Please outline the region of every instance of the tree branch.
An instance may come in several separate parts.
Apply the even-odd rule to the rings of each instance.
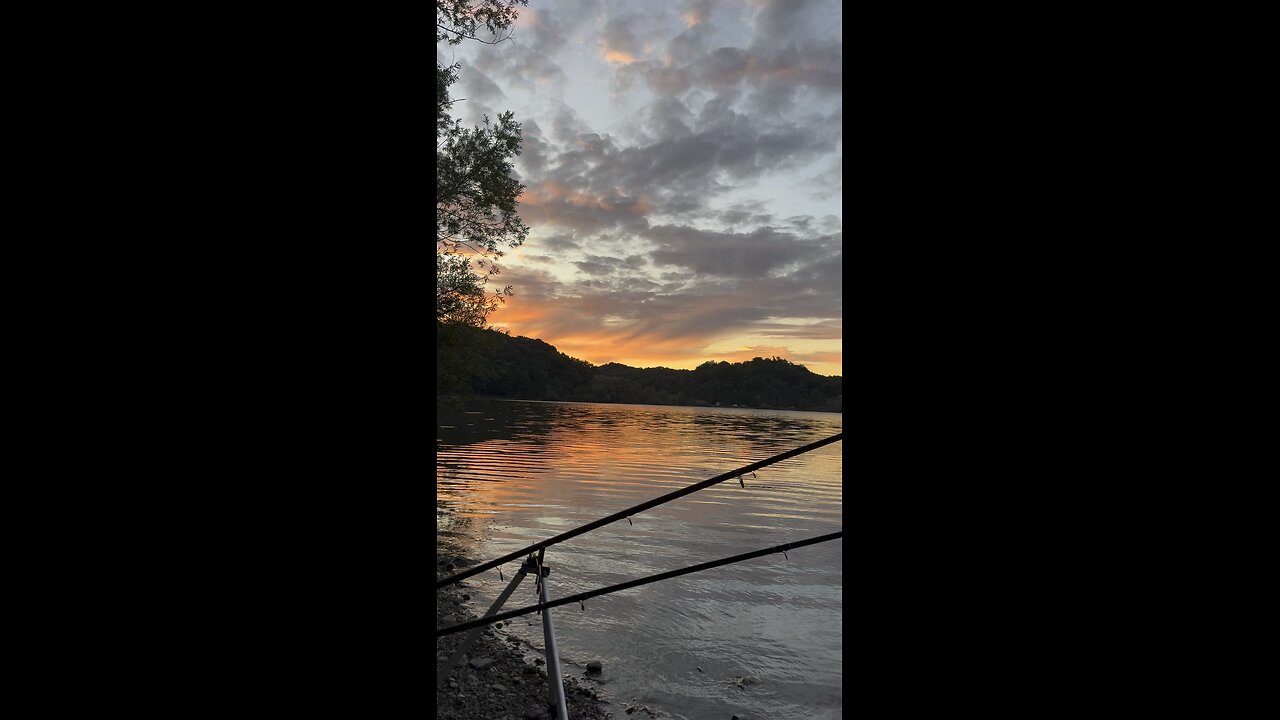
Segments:
[[[453,29],[437,22],[437,27],[448,32],[452,32],[462,38],[467,39],[471,39],[484,44],[495,45],[501,42],[512,39],[515,34],[512,32],[506,36],[493,41],[488,41]]]

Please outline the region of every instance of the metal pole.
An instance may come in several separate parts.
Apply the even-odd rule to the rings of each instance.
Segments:
[[[451,670],[465,653],[471,648],[483,630],[483,625],[475,628],[455,650],[451,657],[447,660],[443,666],[437,669],[437,690],[442,687]],[[492,605],[483,617],[493,616],[500,609],[524,578],[528,571],[523,564],[514,577]]]
[[[557,720],[568,720],[567,710],[554,629],[550,610],[543,610],[542,617],[547,659],[548,678],[557,707]],[[550,572],[550,568],[543,564],[540,591],[540,599],[543,604],[550,602],[547,578]]]
[[[667,572],[561,598],[550,603],[544,603],[501,613],[490,618],[483,618],[436,630],[437,637],[472,629],[478,626],[535,612],[541,612],[550,607],[556,607],[691,573],[718,567],[770,554],[782,552],[836,539],[842,537],[842,531],[825,535],[754,551]]]

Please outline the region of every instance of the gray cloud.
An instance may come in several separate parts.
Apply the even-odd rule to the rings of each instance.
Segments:
[[[554,0],[534,6],[512,42],[475,51],[475,82],[464,86],[470,97],[498,111],[528,93],[523,142],[517,165],[527,189],[519,213],[535,229],[520,267],[504,267],[502,281],[516,286],[518,307],[535,335],[555,344],[557,336],[605,336],[640,347],[653,344],[695,357],[710,341],[743,333],[783,339],[830,340],[842,337],[842,221],[838,215],[752,194],[753,187],[776,187],[778,173],[815,199],[835,198],[842,192],[842,52],[839,3],[828,0],[733,2],[695,0],[669,5]],[[623,99],[631,114],[605,126],[598,108],[569,106],[565,71],[575,53],[585,50],[597,59],[606,48],[635,58],[610,64],[605,89],[629,87],[634,94]],[[558,275],[539,271],[559,265]],[[780,318],[805,318],[800,325]]]
[[[678,226],[658,226],[650,229],[645,236],[657,245],[651,256],[656,265],[686,267],[700,274],[754,280],[759,279],[783,269],[789,270],[829,254],[828,243],[808,239],[770,227],[759,228],[749,233],[716,232]]]
[[[750,47],[712,46],[711,2],[687,4],[683,11],[702,22],[671,36],[670,23],[662,25],[662,12],[613,17],[600,29],[597,39],[611,49],[632,54],[642,53],[646,42],[665,43],[670,66],[651,59],[613,67],[615,75],[645,77],[655,96],[636,117],[638,137],[626,140],[595,130],[570,107],[561,102],[538,128],[549,133],[525,138],[526,157],[519,162],[523,180],[531,187],[543,181],[581,194],[576,203],[560,203],[531,209],[527,222],[554,223],[589,233],[619,227],[642,230],[644,216],[657,213],[676,218],[704,212],[710,199],[752,183],[764,175],[801,168],[838,150],[840,138],[839,107],[841,49],[838,42],[818,47],[793,44],[779,49],[766,44]],[[811,16],[824,5],[792,7],[765,3],[755,17],[756,24]],[[564,42],[565,34],[543,29],[558,10],[539,11],[533,30],[537,47]],[[818,88],[834,93],[835,105],[798,103],[802,95],[809,101]],[[803,29],[789,28],[784,35],[793,38]],[[675,64],[674,58],[689,59],[685,65]],[[650,204],[639,213],[636,209],[643,201]],[[830,183],[818,193],[830,194]],[[808,25],[829,22],[824,17]]]
[[[493,104],[505,100],[506,96],[500,87],[487,75],[479,69],[473,66],[462,70],[457,85],[465,91],[467,99],[471,102]]]
[[[635,271],[644,268],[647,264],[647,259],[640,255],[631,255],[624,259],[615,257],[607,256],[586,255],[584,260],[573,262],[584,272],[594,275],[609,275],[619,271]],[[641,284],[655,288],[659,285],[644,278]],[[635,276],[628,276],[627,281],[633,281],[639,278]]]
[[[574,241],[570,236],[564,235],[555,235],[539,241],[541,245],[556,250],[576,250],[581,249],[581,245]]]
[[[622,265],[622,258],[604,258],[598,255],[588,255],[585,260],[578,261],[574,264],[583,272],[592,275],[605,275],[612,274],[617,265]]]
[[[452,89],[451,98],[463,100],[453,107],[460,109],[465,123],[472,125],[481,125],[484,116],[494,119],[498,111],[494,109],[501,107],[507,96],[498,85],[480,69],[472,66],[462,68],[457,82]]]
[[[643,195],[655,203],[654,211],[671,214],[685,214],[699,210],[709,200],[763,174],[802,167],[835,148],[835,139],[801,128],[761,133],[746,117],[723,118],[719,126],[691,134],[680,118],[688,116],[676,101],[667,100],[666,122],[654,124],[659,134],[672,134],[646,145],[620,148],[610,139],[594,133],[577,134],[548,164],[542,178],[605,200],[607,212],[582,206],[564,207],[540,218],[582,229],[602,229],[610,226],[610,220],[634,227]],[[617,188],[630,188],[631,194],[620,193]]]
[[[682,16],[687,18],[695,23],[695,27],[699,26],[708,22],[713,8],[715,4],[712,0],[692,0],[686,3],[684,12]]]
[[[541,177],[545,173],[549,154],[556,152],[543,136],[542,130],[535,120],[529,119],[521,122],[521,153],[515,164],[517,168],[525,171],[521,176]]]
[[[842,3],[838,0],[764,0],[757,4],[757,11],[751,19],[753,34],[749,44],[753,49],[768,46],[784,47],[831,40],[840,41],[841,35]]]
[[[805,181],[806,186],[814,188],[815,196],[819,199],[825,199],[842,195],[842,155],[837,157],[830,167]]]
[[[610,348],[632,348],[631,353],[643,353],[659,346],[666,357],[705,360],[709,355],[705,348],[717,340],[747,333],[779,339],[782,344],[792,339],[831,340],[842,338],[840,296],[827,297],[788,278],[774,278],[756,283],[697,282],[673,292],[645,277],[612,275],[586,278],[563,285],[541,278],[536,280],[522,268],[506,278],[518,286],[517,299],[530,304],[525,307],[534,316],[523,324],[535,337],[550,338],[589,336]],[[776,321],[783,317],[810,317],[816,320],[794,325]],[[839,361],[837,356],[806,355],[816,361]],[[498,310],[493,321],[502,323],[504,310]]]
[[[761,201],[734,203],[727,209],[718,213],[717,218],[728,226],[728,230],[734,230],[737,226],[746,225],[757,227],[767,225],[773,221],[773,216],[764,211],[764,202]]]
[[[609,50],[627,54],[638,58],[645,53],[641,39],[636,36],[635,32],[636,16],[623,15],[615,17],[604,26],[599,34],[599,40]]]
[[[838,322],[825,322],[800,325],[762,322],[755,325],[755,331],[763,337],[776,338],[811,339],[817,340],[842,338],[842,324]]]
[[[606,275],[614,272],[614,268],[612,264],[592,261],[578,261],[573,263],[582,271],[592,275]]]

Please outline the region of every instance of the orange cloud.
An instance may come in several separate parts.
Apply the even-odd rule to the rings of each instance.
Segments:
[[[770,358],[776,356],[791,360],[791,351],[785,346],[757,346],[742,347],[736,351],[716,353],[708,356],[708,359],[723,360],[731,362],[740,362],[749,361],[755,357]]]
[[[819,375],[842,375],[842,354],[838,352],[796,352],[785,346],[743,346],[740,350],[729,352],[712,352],[705,349],[713,343],[732,339],[731,335],[692,337],[667,335],[652,330],[638,329],[636,323],[611,323],[606,320],[608,306],[595,297],[565,297],[553,299],[521,294],[517,288],[517,294],[491,316],[490,322],[512,334],[541,339],[567,355],[597,365],[618,362],[636,367],[665,367],[677,369],[692,369],[709,360],[735,362],[748,361],[755,357],[780,357],[806,366]]]
[[[568,204],[581,207],[599,204],[603,199],[590,196],[583,192],[554,181],[544,181],[526,189],[518,198],[518,204],[528,206],[535,206],[559,204]]]
[[[635,62],[635,57],[627,53],[621,51],[605,49],[604,58],[608,62],[626,65]]]
[[[795,356],[799,359],[819,363],[842,365],[843,360],[843,356],[842,352],[834,352],[816,351]]]
[[[532,8],[522,8],[516,16],[514,23],[515,27],[533,27],[539,25],[540,20],[538,11]]]
[[[526,188],[517,200],[520,205],[527,208],[546,208],[548,212],[538,214],[538,220],[555,223],[553,206],[593,207],[608,211],[620,211],[634,215],[645,215],[653,210],[652,197],[644,193],[634,199],[594,195],[568,186],[552,180],[547,180]]]

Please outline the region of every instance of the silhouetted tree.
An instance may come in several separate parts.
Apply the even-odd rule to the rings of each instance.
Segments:
[[[502,257],[505,249],[522,245],[529,231],[516,212],[517,198],[525,187],[513,177],[512,159],[520,154],[521,127],[510,112],[501,113],[494,122],[486,115],[481,126],[466,128],[450,115],[450,87],[457,79],[461,66],[437,64],[437,175],[436,179],[437,271],[437,322],[483,326],[488,316],[513,290],[508,285],[486,298],[484,288],[489,278],[500,273],[494,261]],[[458,44],[466,38],[492,44],[509,38],[499,36],[513,24],[517,5],[527,5],[527,0],[437,0],[437,41]],[[495,38],[489,41],[476,36],[477,28],[486,27]]]
[[[660,368],[639,369],[613,362],[597,367],[559,352],[556,348],[540,340],[505,335],[496,331],[460,325],[440,325],[437,346],[437,381],[442,392],[455,392],[538,400],[573,400],[619,403],[720,405],[842,412],[842,378],[815,375],[806,368],[780,358],[757,358],[745,363],[705,362],[695,370]]]

